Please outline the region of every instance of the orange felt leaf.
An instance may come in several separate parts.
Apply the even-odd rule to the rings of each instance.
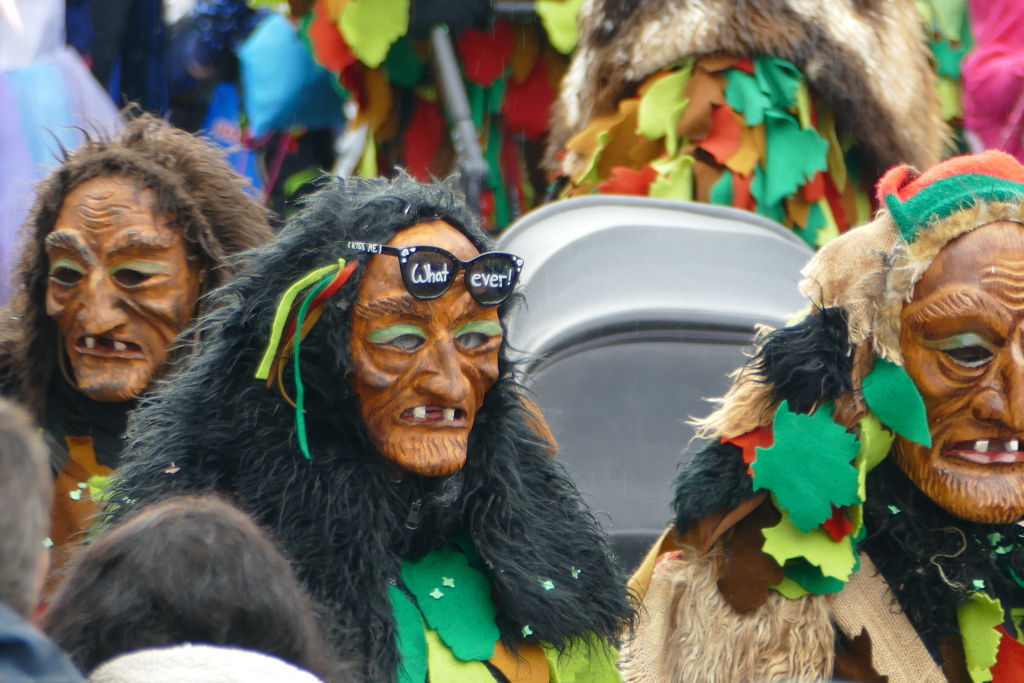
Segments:
[[[720,55],[710,55],[702,57],[695,63],[695,68],[704,70],[710,73],[716,73],[735,66],[742,59],[735,56],[719,54]]]
[[[627,165],[630,158],[629,153],[636,140],[636,116],[639,100],[634,97],[619,101],[616,112],[592,119],[586,127],[567,141],[566,148],[581,154],[589,159],[598,148],[600,133],[608,133],[609,140],[598,161],[598,178],[607,178],[613,165]]]
[[[345,7],[351,0],[321,0],[320,5],[324,5],[325,15],[335,24],[339,21]]]
[[[386,73],[381,69],[367,69],[363,77],[363,97],[360,103],[360,110],[357,123],[363,120],[367,121],[371,129],[375,132],[387,121],[393,102],[393,93]]]
[[[740,147],[741,135],[743,126],[729,105],[718,105],[713,108],[711,116],[712,126],[710,133],[698,146],[702,148],[709,153],[720,163],[724,164],[726,160],[733,156]]]
[[[745,176],[735,173],[733,175],[733,206],[737,208],[748,210],[754,210],[755,203],[751,193],[751,187],[753,179],[753,174]]]
[[[472,28],[465,30],[459,39],[456,46],[466,79],[484,87],[489,87],[503,74],[510,63],[515,45],[515,37],[508,22],[498,20],[490,31],[483,31]]]
[[[995,628],[1001,635],[996,662],[990,670],[993,677],[992,683],[1024,683],[1024,645],[1008,634],[1003,625],[999,625]]]
[[[798,192],[792,196],[784,199],[787,217],[794,223],[801,228],[805,229],[811,206]]]
[[[564,75],[568,67],[568,61],[567,57],[559,52],[550,45],[546,45],[541,55],[541,59],[544,63],[547,69],[549,80],[553,88],[558,92]]]
[[[725,103],[724,89],[726,82],[724,77],[701,70],[695,69],[683,89],[683,95],[690,100],[680,117],[677,127],[678,134],[693,141],[703,140],[710,132],[713,126],[712,115],[712,107]]]
[[[724,165],[734,172],[745,177],[750,177],[755,167],[764,157],[764,147],[763,140],[759,142],[757,132],[760,127],[763,138],[763,126],[753,127],[746,126],[744,121],[738,115],[733,112],[741,124],[739,145],[733,155],[724,161]]]
[[[770,448],[774,443],[772,424],[757,427],[751,431],[739,436],[731,438],[721,437],[721,443],[731,443],[742,448],[742,457],[745,464],[752,465],[756,460],[756,448]]]
[[[804,200],[809,203],[814,203],[825,196],[825,180],[823,171],[817,171],[811,181],[807,182],[803,187],[801,193]]]
[[[723,169],[711,163],[705,161],[701,159],[696,159],[692,166],[692,171],[694,182],[694,191],[693,196],[695,201],[702,203],[709,203],[711,190],[721,177]]]
[[[611,169],[609,180],[598,185],[597,190],[599,194],[614,194],[647,196],[650,184],[657,178],[657,172],[649,165],[638,171],[624,166],[616,166]]]
[[[537,24],[529,23],[521,23],[517,22],[514,26],[515,36],[515,46],[512,53],[512,80],[522,84],[533,71],[540,55],[540,42],[537,32]]]
[[[327,2],[321,1],[316,4],[313,9],[313,16],[308,27],[307,32],[315,61],[332,73],[339,74],[357,60],[345,42],[337,26],[325,13]]]
[[[822,524],[822,528],[827,532],[834,542],[838,542],[851,533],[853,528],[851,522],[846,518],[846,513],[849,508],[847,506],[839,507],[832,505],[833,513],[831,518],[827,520]]]
[[[496,641],[494,654],[488,662],[500,671],[512,683],[548,683],[550,679],[549,667],[545,653],[539,645],[529,642],[520,643],[517,654],[510,653],[500,638]]]

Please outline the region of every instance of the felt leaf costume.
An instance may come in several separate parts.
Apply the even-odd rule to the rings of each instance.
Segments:
[[[796,3],[785,0],[729,1],[711,7],[682,0],[659,0],[641,5],[620,0],[587,0],[581,5],[580,43],[554,109],[544,166],[560,181],[561,196],[624,193],[719,204],[752,211],[787,225],[815,249],[870,218],[874,208],[871,189],[885,168],[904,161],[927,167],[941,159],[948,135],[918,14],[910,2],[831,0]],[[639,106],[636,121],[629,116],[630,102]],[[866,43],[849,40],[846,31],[866,38]],[[868,128],[865,116],[879,124]],[[674,27],[706,27],[692,31]]]
[[[268,527],[295,561],[298,574],[324,611],[339,656],[353,663],[360,679],[385,682],[554,681],[561,671],[590,671],[616,681],[614,639],[631,622],[632,608],[601,530],[557,460],[507,360],[504,340],[490,342],[498,378],[484,382],[458,468],[442,475],[418,474],[375,440],[356,382],[367,365],[352,350],[371,341],[357,331],[371,309],[390,315],[398,295],[364,301],[361,288],[381,285],[372,269],[395,266],[393,286],[424,315],[447,314],[448,300],[415,300],[398,273],[396,255],[367,253],[351,245],[384,245],[411,235],[445,234],[469,251],[486,252],[491,246],[470,212],[444,184],[422,185],[402,174],[394,180],[352,178],[327,184],[238,277],[217,293],[203,330],[209,341],[132,419],[128,460],[111,485],[107,509],[114,520],[133,507],[175,492],[221,490]],[[446,293],[489,323],[476,328],[500,327],[509,311],[505,304],[485,309],[457,284]],[[440,316],[421,323],[412,333],[433,334]],[[391,320],[383,330],[412,327]],[[418,454],[415,444],[403,449],[410,457]],[[400,382],[401,392],[417,382]]]
[[[997,414],[978,412],[988,398],[974,398],[961,410],[929,368],[941,367],[974,397],[1004,396],[1024,374],[1015,369],[997,370],[1012,351],[985,340],[973,308],[947,309],[955,297],[993,297],[1009,303],[1017,290],[1018,252],[992,235],[1017,239],[1024,255],[1024,167],[1002,152],[949,159],[923,173],[902,165],[887,172],[876,189],[882,210],[873,221],[823,247],[805,269],[801,288],[813,305],[784,328],[767,332],[715,412],[698,423],[698,435],[711,440],[684,465],[676,482],[676,519],[631,582],[647,608],[619,663],[626,680],[689,681],[711,676],[727,683],[771,678],[906,682],[1007,683],[1018,680],[1024,610],[1024,531],[1015,523],[1024,509],[1024,493],[1007,493],[998,514],[989,512],[980,489],[944,490],[932,479],[951,467],[981,488],[992,477],[1020,478],[1019,439],[967,441],[988,425],[974,416],[987,415],[1007,434],[1024,422],[1024,405]],[[691,623],[713,624],[707,633],[684,632]],[[1011,378],[994,386],[988,378],[996,375]],[[999,315],[1009,316],[1017,304],[1008,303]],[[997,461],[999,469],[971,464]]]
[[[470,0],[317,0],[299,28],[316,61],[334,74],[339,91],[359,108],[349,127],[360,139],[364,154],[354,172],[361,176],[388,175],[400,165],[421,181],[449,175],[454,169],[451,124],[430,60],[429,28],[436,24],[448,25],[460,64],[474,120],[489,169],[482,198],[482,211],[487,229],[498,231],[537,204],[547,190],[537,166],[557,88],[577,40],[576,27],[580,0],[548,0],[537,4],[538,21],[491,20],[489,2]]]

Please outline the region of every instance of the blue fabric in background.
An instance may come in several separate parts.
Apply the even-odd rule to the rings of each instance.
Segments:
[[[262,184],[257,167],[256,153],[241,145],[241,103],[238,87],[233,83],[223,82],[217,84],[213,92],[207,116],[201,134],[215,144],[225,150],[227,160],[234,170],[248,178],[252,184],[252,188],[246,188],[247,192],[262,201]]]
[[[314,62],[309,50],[300,41],[295,28],[287,18],[280,14],[270,13],[237,50],[241,76],[243,104],[250,132],[255,138],[271,132],[302,128],[310,130],[330,128],[343,122],[342,101],[332,85],[332,74]]]

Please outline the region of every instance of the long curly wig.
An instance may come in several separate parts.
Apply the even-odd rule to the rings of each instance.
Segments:
[[[421,185],[402,175],[394,180],[334,180],[308,200],[275,241],[262,248],[240,274],[212,296],[209,313],[196,324],[203,337],[200,349],[132,415],[125,458],[112,487],[109,512],[115,519],[129,509],[172,493],[197,490],[223,490],[276,534],[297,565],[299,574],[330,615],[330,628],[342,657],[359,662],[366,681],[396,680],[395,624],[386,591],[389,580],[398,580],[402,559],[422,557],[461,533],[468,536],[490,573],[503,641],[514,650],[523,640],[523,627],[529,625],[534,639],[563,647],[590,631],[610,639],[631,623],[633,610],[600,527],[561,465],[548,457],[549,444],[529,427],[531,418],[505,344],[500,351],[499,378],[486,394],[470,435],[466,464],[456,476],[434,479],[396,471],[377,449],[360,414],[358,400],[346,377],[353,368],[349,355],[350,311],[368,255],[347,252],[346,241],[386,243],[400,230],[425,221],[444,220],[466,235],[481,252],[491,246],[462,202],[444,185]],[[293,412],[279,392],[254,378],[280,296],[290,284],[314,268],[337,262],[340,257],[359,262],[353,276],[337,291],[302,344],[301,373],[305,388],[309,461],[299,451]],[[407,524],[414,501],[422,501],[420,526]],[[545,591],[537,577],[551,577],[557,588]],[[502,322],[508,318],[510,302],[498,309]]]
[[[0,313],[0,391],[23,402],[41,422],[45,413],[45,390],[57,365],[57,324],[46,313],[45,300],[48,276],[48,261],[43,243],[47,235],[52,232],[66,197],[82,183],[98,177],[116,176],[129,178],[155,194],[155,211],[171,216],[168,226],[182,230],[191,256],[197,259],[204,273],[200,291],[201,296],[224,282],[237,267],[232,257],[269,240],[273,235],[264,211],[246,192],[248,181],[229,167],[222,156],[212,145],[155,117],[144,114],[131,120],[111,139],[91,139],[73,152],[40,184],[31,216],[22,230],[21,257],[14,275],[13,296]],[[205,307],[201,298],[197,312]]]

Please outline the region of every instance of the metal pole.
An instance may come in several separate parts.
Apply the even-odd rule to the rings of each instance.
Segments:
[[[439,82],[446,105],[454,122],[452,142],[457,156],[457,166],[462,174],[467,201],[472,211],[479,213],[480,194],[489,169],[481,150],[477,132],[474,125],[464,84],[447,27],[440,25],[431,28],[431,39],[432,51]]]

